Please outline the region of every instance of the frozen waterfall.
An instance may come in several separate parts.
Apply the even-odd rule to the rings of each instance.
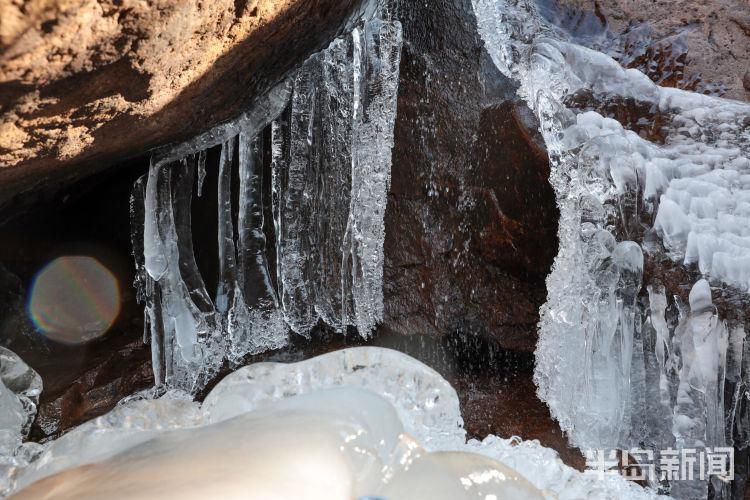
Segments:
[[[215,375],[224,362],[237,362],[245,356],[285,345],[290,330],[306,336],[320,321],[340,331],[352,325],[366,338],[383,315],[382,278],[385,204],[389,182],[402,36],[400,23],[383,15],[357,25],[351,34],[335,39],[327,49],[309,58],[295,74],[256,101],[251,109],[236,120],[216,127],[189,142],[154,152],[149,173],[138,181],[133,190],[131,211],[139,300],[145,304],[146,339],[151,342],[156,383],[193,392]],[[214,294],[197,264],[191,227],[193,197],[205,196],[207,163],[211,147],[220,147],[217,188],[218,279]]]
[[[547,282],[548,300],[542,310],[535,377],[539,393],[576,446],[594,449],[697,449],[749,445],[746,432],[735,432],[735,419],[747,419],[748,384],[750,380],[750,344],[741,321],[718,317],[709,282],[742,298],[750,285],[750,105],[658,86],[637,70],[626,70],[607,55],[571,43],[559,29],[544,22],[533,2],[525,0],[473,0],[480,32],[497,67],[520,84],[519,92],[539,118],[552,164],[551,180],[560,210],[559,253]],[[619,101],[641,103],[645,109],[660,116],[662,138],[649,137],[648,123],[622,123],[605,115],[605,106]],[[653,268],[669,271],[670,266],[684,271],[694,282],[688,304],[669,293],[654,275]],[[671,492],[682,498],[706,498],[708,483],[698,479],[672,482]],[[719,499],[726,484],[713,476],[713,486]]]

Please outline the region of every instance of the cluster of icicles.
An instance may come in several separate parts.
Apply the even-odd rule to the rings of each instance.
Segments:
[[[731,323],[717,314],[711,286],[741,300],[750,288],[750,105],[658,86],[637,70],[626,70],[610,57],[572,42],[564,32],[544,20],[532,0],[473,0],[481,34],[497,67],[519,83],[519,94],[537,114],[552,163],[551,181],[560,207],[559,253],[547,282],[548,300],[542,309],[535,377],[540,397],[548,403],[553,415],[578,447],[604,450],[646,448],[658,456],[659,450],[750,446],[750,339],[741,320]],[[634,102],[663,117],[663,142],[643,137],[634,126],[603,115],[606,104]],[[706,498],[711,487],[714,498],[729,498],[732,485],[715,476],[706,480],[659,481],[658,465],[652,485],[681,498]],[[688,302],[672,295],[657,273],[668,275],[670,266],[684,273],[676,276],[695,276]],[[645,274],[647,261],[655,263],[657,278]],[[577,96],[589,95],[589,106],[577,106]],[[698,479],[698,462],[691,464]]]
[[[138,272],[136,282],[145,310],[146,339],[151,343],[156,383],[193,392],[204,385],[226,361],[239,362],[245,356],[285,345],[290,330],[306,336],[321,321],[339,331],[353,325],[366,337],[383,315],[382,283],[384,216],[389,179],[402,38],[400,22],[376,18],[359,24],[349,35],[334,40],[327,49],[311,57],[293,76],[257,100],[251,110],[232,122],[217,127],[189,142],[154,153],[149,173],[135,184],[131,205],[134,253]],[[191,206],[195,195],[204,195],[209,148],[220,146],[217,189],[218,276],[215,293],[208,289],[196,260],[191,225]]]

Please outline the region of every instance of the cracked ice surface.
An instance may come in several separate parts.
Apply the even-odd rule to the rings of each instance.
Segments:
[[[637,70],[626,70],[606,55],[565,41],[559,31],[544,23],[533,2],[523,0],[473,0],[480,32],[497,67],[519,83],[519,92],[538,116],[552,163],[551,180],[560,210],[559,253],[547,282],[548,300],[542,308],[535,377],[540,396],[578,447],[602,449],[645,447],[657,450],[669,447],[727,446],[738,418],[748,388],[748,340],[742,325],[727,325],[715,313],[708,281],[694,283],[690,304],[676,304],[658,284],[643,290],[644,257],[666,255],[679,265],[694,266],[709,281],[734,287],[740,295],[748,292],[750,277],[750,105],[657,86]],[[581,90],[604,102],[615,97],[632,98],[665,116],[663,143],[651,142],[619,122],[593,111],[575,109],[575,97]],[[706,482],[680,480],[671,491],[686,497],[705,498]],[[735,388],[724,425],[724,380]],[[732,380],[728,379],[727,366],[736,367]],[[717,482],[717,490],[727,487]]]
[[[339,330],[354,325],[365,338],[383,317],[382,279],[385,201],[388,188],[402,38],[400,22],[377,18],[358,24],[350,34],[338,38],[325,50],[309,58],[295,74],[255,102],[251,109],[234,121],[222,124],[186,143],[155,151],[148,175],[135,183],[131,202],[133,253],[136,261],[138,297],[145,306],[146,339],[151,342],[155,382],[194,393],[214,377],[224,362],[239,364],[246,355],[280,347],[287,343],[289,330],[305,336],[321,321]],[[197,265],[193,247],[191,205],[196,184],[199,197],[205,190],[208,148],[221,146],[218,173],[218,287],[209,291]],[[264,194],[264,165],[270,165],[271,194]],[[264,139],[270,139],[270,154],[265,154]],[[266,241],[271,232],[276,241]]]
[[[47,445],[35,461],[16,475],[18,498],[78,498],[90,490],[111,498],[149,498],[163,490],[180,498],[252,498],[347,499],[370,496],[398,499],[458,500],[480,498],[654,498],[655,494],[614,475],[600,479],[591,474],[582,474],[562,464],[556,453],[533,442],[490,436],[482,442],[465,442],[457,395],[450,385],[429,367],[401,353],[382,348],[366,347],[341,350],[295,364],[264,363],[248,366],[228,376],[213,389],[203,404],[179,399],[134,400],[126,402],[108,414],[80,426]]]

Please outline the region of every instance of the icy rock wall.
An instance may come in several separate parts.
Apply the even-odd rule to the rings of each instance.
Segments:
[[[289,79],[258,99],[252,108],[236,120],[216,127],[189,142],[154,152],[149,173],[135,184],[132,197],[132,234],[139,298],[145,305],[146,338],[151,342],[156,382],[192,392],[205,385],[225,361],[239,362],[244,356],[285,345],[290,330],[306,336],[321,321],[339,330],[353,325],[365,337],[383,317],[382,278],[385,203],[389,182],[402,36],[401,27],[384,6],[374,18],[362,23],[311,58]],[[209,148],[221,146],[218,170],[218,289],[208,290],[195,259],[190,215],[194,194],[203,195]],[[270,165],[271,191],[264,200],[264,165]],[[272,204],[272,217],[265,217],[267,205]],[[263,145],[270,134],[270,152]]]
[[[596,449],[731,447],[748,448],[747,432],[737,432],[737,419],[747,418],[748,381],[747,336],[741,321],[730,324],[716,313],[709,283],[734,290],[736,297],[748,294],[750,258],[750,105],[657,86],[638,70],[626,70],[606,55],[573,44],[539,15],[535,2],[520,0],[473,0],[480,32],[497,67],[519,83],[519,93],[538,116],[552,163],[551,178],[561,215],[559,234],[560,249],[548,281],[548,301],[542,309],[535,378],[540,396],[578,447]],[[648,259],[663,267],[668,261],[695,277],[688,305],[656,283],[647,282],[644,262]],[[608,103],[634,102],[660,116],[660,141],[639,129],[640,122],[618,121],[599,113]],[[682,498],[706,498],[706,481],[678,481],[670,491]],[[717,498],[727,494],[725,483],[713,481]],[[725,384],[731,384],[732,401],[724,401]],[[589,106],[576,106],[580,95],[589,96]]]

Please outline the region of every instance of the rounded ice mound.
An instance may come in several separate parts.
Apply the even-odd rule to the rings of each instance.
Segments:
[[[189,500],[207,498],[329,500],[377,499],[398,500],[469,500],[479,498],[656,498],[655,494],[614,475],[603,481],[565,466],[554,451],[516,438],[505,440],[491,436],[481,443],[465,441],[456,393],[439,374],[405,354],[381,348],[366,347],[342,350],[294,364],[263,363],[242,368],[219,383],[202,404],[179,399],[129,400],[108,414],[76,428],[52,443],[18,476],[14,499],[161,498],[166,496]]]
[[[165,432],[101,461],[65,470],[35,483],[20,492],[14,499],[56,499],[107,498],[113,500],[162,498],[169,497],[191,500],[216,498],[252,500],[283,499],[318,500],[348,500],[378,490],[383,469],[389,462],[401,433],[401,425],[391,405],[373,393],[361,389],[340,388],[278,400],[269,406],[216,423]]]
[[[404,465],[396,470],[393,477],[384,485],[380,493],[385,499],[419,499],[442,500],[507,498],[533,500],[546,498],[544,494],[516,471],[498,461],[479,454],[467,452],[435,452],[431,453],[417,452],[404,461]]]
[[[374,347],[358,347],[336,351],[296,363],[259,363],[241,368],[223,379],[206,397],[203,406],[209,422],[217,422],[264,406],[276,400],[323,389],[346,386],[364,388],[377,394],[393,405],[407,432],[416,437],[428,450],[465,443],[465,433],[457,394],[447,381],[433,369],[405,354],[389,349]]]
[[[450,452],[428,452],[404,431],[395,408],[389,401],[371,391],[357,387],[338,387],[272,400],[250,412],[195,427],[168,430],[124,448],[115,435],[114,448],[118,451],[104,459],[71,467],[37,481],[19,492],[13,499],[64,500],[98,498],[139,500],[169,496],[187,500],[212,498],[253,500],[288,499],[311,500],[350,500],[360,498],[387,498],[391,500],[468,500],[476,498],[543,498],[542,493],[517,472],[490,458],[475,454]],[[107,449],[107,443],[98,442],[99,448]]]
[[[37,406],[42,389],[42,378],[17,355],[8,349],[0,347],[0,498],[12,486],[12,478],[17,468],[26,465],[30,456],[34,454],[39,446],[33,443],[22,444],[23,440],[27,437],[37,412]]]
[[[40,456],[26,467],[15,474],[15,489],[19,490],[41,479],[68,469],[105,460],[171,430],[197,427],[206,423],[199,404],[194,402],[164,399],[134,401],[118,407],[106,414],[80,425],[66,434],[47,444]]]

